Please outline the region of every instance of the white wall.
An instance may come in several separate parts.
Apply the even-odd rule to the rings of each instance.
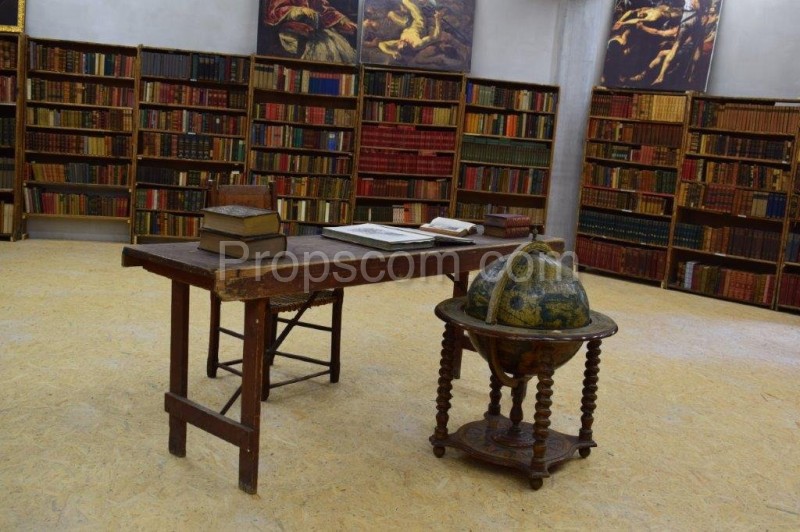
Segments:
[[[570,244],[574,237],[582,155],[590,90],[599,78],[614,0],[477,0],[473,46],[472,74],[481,77],[561,85],[561,98],[548,219],[548,233],[565,237]],[[155,46],[247,54],[255,52],[258,0],[32,0],[27,1],[26,31],[31,36],[132,45],[143,44]],[[708,91],[714,94],[728,96],[756,96],[794,98],[800,95],[800,13],[800,0],[724,0]]]

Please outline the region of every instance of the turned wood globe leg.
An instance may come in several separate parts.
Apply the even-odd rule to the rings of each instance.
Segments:
[[[433,443],[433,454],[440,459],[445,453],[445,446],[440,443],[447,440],[448,436],[447,426],[449,419],[450,399],[452,398],[453,362],[454,352],[457,345],[455,340],[456,334],[462,334],[460,330],[451,324],[446,322],[443,335],[436,404],[437,412],[436,419],[437,423],[434,433],[429,440]]]
[[[533,447],[533,454],[531,462],[531,485],[534,490],[541,486],[541,477],[549,476],[545,460],[549,431],[552,400],[551,401],[554,369],[548,365],[543,365],[538,375],[536,401],[533,431],[534,442]],[[534,483],[534,477],[538,477],[540,482]]]
[[[490,402],[484,417],[501,415],[501,407],[500,403],[502,396],[502,383],[493,373],[490,377]]]
[[[593,418],[593,414],[595,410],[597,397],[599,368],[601,349],[601,340],[591,340],[587,346],[587,356],[585,366],[582,395],[581,406],[582,415],[581,420],[581,428],[579,431],[579,442],[592,442],[593,430],[592,432]],[[579,448],[579,455],[583,458],[590,456],[591,450],[589,447]]]

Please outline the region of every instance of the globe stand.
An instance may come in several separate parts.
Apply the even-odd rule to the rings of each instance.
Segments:
[[[605,315],[592,311],[590,325],[565,331],[527,329],[486,323],[465,313],[466,297],[445,300],[435,307],[436,315],[445,322],[438,382],[436,428],[430,439],[435,456],[443,457],[446,447],[457,448],[476,458],[499,465],[516,468],[528,474],[531,487],[535,490],[543,486],[543,479],[550,476],[550,468],[571,458],[576,451],[585,459],[595,445],[592,434],[602,339],[617,333],[617,325]],[[481,341],[475,347],[481,350],[491,369],[489,403],[484,419],[465,424],[452,434],[448,434],[449,411],[452,397],[453,359],[462,331]],[[578,435],[568,435],[550,429],[550,412],[554,370],[567,360],[556,354],[570,343],[579,345],[588,341],[581,404],[581,426]],[[528,372],[509,375],[503,370],[498,354],[498,344],[504,341],[525,342],[530,344],[530,355],[524,366],[533,369]],[[522,403],[526,395],[528,383],[535,375],[537,379],[534,424],[523,422]],[[511,388],[512,406],[508,417],[501,415],[502,386]]]

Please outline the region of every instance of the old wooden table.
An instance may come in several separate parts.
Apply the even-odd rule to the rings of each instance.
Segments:
[[[122,265],[128,267],[138,266],[172,280],[171,302],[170,373],[169,391],[165,394],[165,408],[169,415],[169,451],[177,456],[185,457],[187,422],[239,447],[239,488],[249,493],[257,493],[260,415],[260,387],[262,379],[266,305],[272,296],[445,274],[454,280],[454,296],[466,295],[468,272],[478,269],[498,256],[509,253],[527,239],[500,239],[476,236],[474,245],[441,247],[430,249],[390,253],[315,236],[288,238],[288,256],[277,260],[239,262],[232,259],[224,262],[218,255],[197,249],[196,243],[130,245],[123,248]],[[233,420],[187,398],[188,375],[189,285],[211,291],[224,301],[245,301],[241,407],[240,421]]]

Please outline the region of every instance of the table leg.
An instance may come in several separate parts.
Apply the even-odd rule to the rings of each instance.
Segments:
[[[593,340],[588,343],[583,384],[583,388],[581,404],[582,404],[581,410],[583,414],[581,418],[581,428],[579,432],[579,442],[588,442],[592,441],[592,437],[593,413],[596,407],[598,377],[602,340]],[[579,450],[580,456],[585,458],[590,455],[591,449],[587,447]]]
[[[241,413],[240,423],[251,430],[246,441],[240,445],[239,466],[239,488],[250,494],[255,494],[257,490],[259,453],[261,388],[262,384],[264,357],[264,345],[267,325],[265,319],[268,301],[265,299],[245,301],[244,337],[242,376]]]
[[[171,310],[170,363],[170,377],[169,392],[185,399],[188,393],[188,355],[189,285],[178,281],[172,281]],[[169,418],[169,452],[175,456],[184,457],[186,453],[187,422],[170,413]]]
[[[535,412],[535,421],[533,429],[534,436],[533,453],[531,464],[531,471],[530,484],[533,489],[539,489],[543,483],[542,478],[548,476],[545,464],[545,459],[547,448],[547,439],[549,435],[549,430],[552,400],[551,402],[554,369],[548,365],[546,365],[539,370],[537,388]]]
[[[501,414],[501,407],[500,403],[502,396],[502,383],[493,373],[490,377],[490,401],[485,416],[496,416]]]
[[[437,413],[436,418],[437,424],[431,440],[434,445],[434,455],[441,458],[445,452],[445,447],[440,444],[448,438],[447,426],[449,419],[450,399],[452,398],[453,362],[453,355],[456,344],[455,339],[456,335],[463,335],[462,330],[446,322],[443,336],[437,395]]]
[[[207,363],[207,376],[214,379],[217,375],[217,370],[219,359],[219,343],[220,333],[219,329],[221,322],[221,300],[212,290],[210,293],[210,314],[209,337],[209,341]]]
[[[453,378],[460,379],[463,350],[462,343],[464,336],[464,331],[458,328],[455,340],[455,344],[453,352]],[[452,297],[461,297],[466,296],[468,292],[469,272],[457,272],[453,274],[453,288]]]

